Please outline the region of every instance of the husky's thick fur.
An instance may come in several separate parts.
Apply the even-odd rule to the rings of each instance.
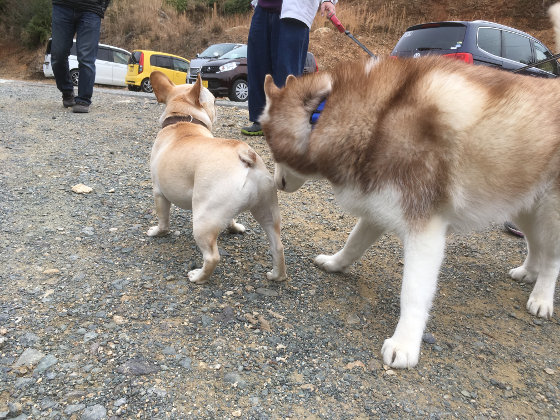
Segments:
[[[241,233],[245,230],[244,226],[235,222],[232,218],[249,209],[268,236],[274,268],[266,276],[271,280],[281,281],[286,278],[285,258],[280,236],[281,219],[276,190],[272,177],[259,155],[245,143],[237,140],[214,138],[210,132],[216,120],[215,98],[203,85],[199,74],[196,84],[176,86],[163,72],[153,71],[149,77],[158,102],[164,103],[166,107],[160,119],[162,127],[153,145],[150,162],[154,196],[159,225],[149,228],[147,236],[160,236],[168,234],[171,203],[186,210],[192,209],[193,229],[194,238],[203,255],[204,261],[202,268],[188,272],[189,281],[198,284],[206,284],[220,259],[217,244],[217,236],[226,228],[231,232]]]
[[[401,314],[394,335],[385,341],[382,350],[384,363],[397,368],[414,367],[418,362],[421,340],[435,292],[438,272],[444,256],[445,238],[447,232],[483,227],[492,222],[514,221],[524,232],[528,246],[528,255],[523,265],[510,271],[511,278],[535,285],[526,305],[531,314],[546,318],[552,315],[555,284],[560,267],[560,81],[522,76],[481,66],[474,66],[446,58],[429,57],[418,59],[392,59],[348,63],[330,73],[319,73],[297,79],[290,75],[284,88],[278,89],[268,75],[265,85],[267,105],[260,120],[276,165],[275,179],[278,188],[288,192],[296,191],[307,179],[328,179],[343,209],[360,218],[343,249],[333,256],[319,255],[314,261],[325,270],[344,272],[385,232],[392,231],[402,239],[404,247],[404,269],[401,294]],[[310,115],[324,98],[327,103],[314,129],[310,123]]]

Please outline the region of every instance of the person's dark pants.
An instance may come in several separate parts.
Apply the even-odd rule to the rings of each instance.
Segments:
[[[266,74],[272,74],[275,84],[279,87],[283,87],[289,73],[298,76],[303,74],[309,42],[309,29],[306,24],[295,19],[280,19],[279,13],[271,13],[257,6],[255,9],[250,28],[248,39],[247,67],[248,75],[248,104],[250,121],[257,122],[264,108],[266,101],[264,90],[264,82]]]
[[[78,94],[75,100],[90,105],[95,79],[95,65],[98,49],[101,20],[100,16],[94,13],[76,11],[68,7],[53,4],[52,21],[51,64],[58,89],[63,93],[73,93],[73,87],[70,77],[68,59],[73,42],[74,34],[76,34],[77,57],[79,65]]]

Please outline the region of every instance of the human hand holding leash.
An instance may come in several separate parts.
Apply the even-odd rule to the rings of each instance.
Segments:
[[[331,14],[334,15],[335,13],[335,6],[332,1],[328,0],[325,1],[321,3],[320,9],[321,17],[324,17],[326,12],[328,19]]]

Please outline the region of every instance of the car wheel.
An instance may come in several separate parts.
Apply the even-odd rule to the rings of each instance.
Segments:
[[[70,76],[73,86],[78,86],[79,75],[79,71],[78,69],[74,69],[70,71]]]
[[[141,90],[144,92],[148,93],[152,93],[153,91],[153,89],[151,85],[150,80],[149,78],[145,78],[141,83]]]
[[[229,96],[230,100],[239,102],[243,102],[247,101],[248,97],[248,85],[246,81],[242,79],[237,79],[232,86]]]

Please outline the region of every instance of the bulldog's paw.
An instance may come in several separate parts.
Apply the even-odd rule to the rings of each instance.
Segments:
[[[203,277],[203,270],[201,269],[195,269],[189,272],[188,273],[188,277],[190,282],[200,285],[204,284],[208,282],[208,278],[207,277]]]
[[[231,233],[244,233],[246,229],[245,229],[244,225],[241,224],[236,222],[232,222],[228,227],[228,231]]]
[[[391,338],[385,340],[381,351],[384,363],[389,366],[395,368],[414,368],[418,363],[420,350],[419,346],[413,345],[409,343],[400,343]]]
[[[534,297],[532,293],[527,303],[527,308],[530,313],[536,316],[541,317],[547,319],[551,318],[553,313],[553,299],[541,299]]]
[[[164,236],[168,234],[169,230],[163,230],[158,227],[160,226],[154,226],[150,228],[149,228],[147,232],[147,236],[153,237],[156,236]]]
[[[527,270],[522,266],[519,267],[511,270],[509,272],[510,277],[515,280],[518,281],[526,283],[533,283],[537,280],[538,274],[530,272]]]
[[[268,280],[274,281],[278,282],[283,281],[287,279],[287,275],[285,274],[281,275],[274,270],[271,272],[267,272],[267,274],[266,275]]]
[[[319,255],[313,260],[319,267],[328,272],[341,272],[345,273],[348,272],[348,268],[341,265],[335,260],[335,256],[323,255]]]

